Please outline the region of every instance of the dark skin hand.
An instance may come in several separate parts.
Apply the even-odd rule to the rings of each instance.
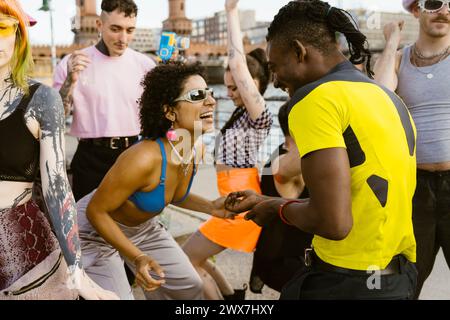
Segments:
[[[245,215],[245,220],[252,220],[260,226],[264,226],[269,224],[276,216],[276,209],[274,212],[271,202],[278,202],[283,203],[286,201],[284,199],[265,196],[256,193],[252,190],[247,190],[245,191],[234,192],[229,194],[225,202],[226,209],[231,211],[238,212],[244,212],[250,210],[252,210]]]
[[[309,201],[302,203],[293,203],[283,208],[283,215],[291,224],[304,231],[313,234],[332,240],[343,240],[351,230],[353,223],[351,211],[351,188],[350,167],[346,148],[330,148],[312,152],[306,156],[302,158],[302,170],[310,195]],[[280,198],[273,198],[259,195],[251,191],[231,193],[226,200],[225,205],[226,209],[238,213],[251,210],[244,218],[251,219],[260,225],[268,224],[275,218],[280,206],[288,200]]]

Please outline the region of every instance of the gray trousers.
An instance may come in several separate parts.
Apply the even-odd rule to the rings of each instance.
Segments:
[[[166,283],[157,290],[152,292],[144,292],[147,300],[190,300],[203,298],[203,284],[201,279],[184,252],[169,233],[155,217],[142,224],[135,227],[130,227],[117,223],[124,234],[144,253],[152,257],[164,270]],[[99,285],[103,288],[114,292],[122,299],[134,299],[131,288],[128,282],[124,266],[124,261],[135,274],[135,267],[128,259],[124,259],[119,253],[98,234],[86,218],[86,208],[95,190],[90,194],[84,197],[77,203],[78,219],[82,253],[82,263],[88,275]]]

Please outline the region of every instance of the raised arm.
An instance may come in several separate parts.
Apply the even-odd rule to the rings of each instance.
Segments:
[[[58,92],[42,85],[36,93],[26,113],[39,122],[40,157],[40,168],[43,193],[53,228],[69,268],[69,285],[73,289],[77,289],[85,299],[114,299],[114,295],[100,288],[88,277],[82,268],[80,242],[78,231],[76,205],[68,182],[65,167],[64,117],[61,99]]]
[[[384,36],[386,40],[386,46],[381,55],[375,64],[374,69],[374,77],[377,82],[383,85],[392,91],[396,91],[398,84],[398,72],[402,55],[401,51],[397,51],[400,44],[401,36],[401,31],[405,22],[401,21],[399,22],[394,22],[387,24],[384,28]]]
[[[74,89],[79,77],[80,72],[81,72],[90,64],[90,59],[83,53],[79,51],[75,51],[74,53],[70,55],[68,59],[62,60],[55,71],[53,87],[58,90],[61,96],[63,103],[64,108],[64,112],[66,116],[70,115],[73,103],[73,93]]]
[[[231,73],[236,84],[245,106],[252,120],[256,120],[262,114],[265,109],[265,102],[263,97],[260,93],[248,69],[244,49],[240,27],[239,14],[237,6],[238,0],[226,0],[225,6],[227,14],[228,37],[228,41],[227,45],[228,49],[228,61]]]

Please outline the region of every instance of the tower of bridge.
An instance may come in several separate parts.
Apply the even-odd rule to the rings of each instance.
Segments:
[[[185,10],[185,0],[168,0],[169,4],[169,17],[163,23],[163,31],[172,31],[180,35],[186,36],[190,36],[192,31],[192,22],[186,17]]]
[[[98,40],[98,33],[96,25],[96,21],[98,17],[96,10],[96,0],[76,0],[76,15],[73,19],[72,24],[72,30],[75,35],[74,43],[84,45],[90,45],[94,43]]]

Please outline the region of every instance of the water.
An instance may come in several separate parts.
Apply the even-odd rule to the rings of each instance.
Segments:
[[[278,118],[278,111],[281,106],[288,99],[288,95],[282,90],[274,88],[272,84],[270,84],[264,96],[266,100],[266,104],[273,116],[273,125],[269,135],[260,149],[258,157],[258,161],[260,164],[264,164],[275,149],[284,141],[284,137],[279,125]],[[235,108],[231,100],[227,96],[227,91],[225,85],[212,85],[217,102],[215,126],[218,131],[230,117]],[[214,145],[214,135],[205,135],[204,140],[208,151],[212,152]]]

